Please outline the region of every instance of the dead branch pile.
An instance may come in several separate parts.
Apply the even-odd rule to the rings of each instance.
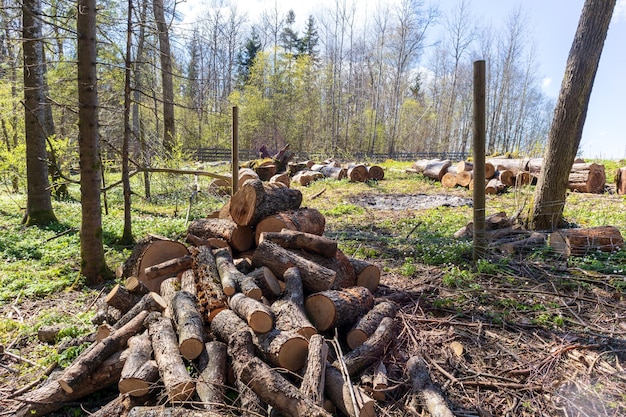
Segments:
[[[227,206],[230,219],[199,219],[189,226],[189,246],[180,254],[180,243],[151,235],[139,243],[121,271],[130,272],[125,285],[117,285],[103,298],[105,312],[98,317],[117,319],[101,323],[96,332],[96,340],[67,367],[38,388],[19,396],[18,416],[44,415],[107,387],[117,386],[119,397],[102,407],[95,415],[163,416],[168,415],[220,416],[229,415],[270,415],[297,416],[374,416],[376,401],[384,401],[387,388],[386,370],[382,360],[397,337],[396,322],[398,307],[392,300],[373,298],[380,281],[380,270],[373,264],[345,256],[333,241],[324,237],[324,218],[316,210],[299,208],[302,197],[299,191],[250,179],[231,199]],[[238,244],[237,228],[250,229],[244,241],[252,241],[253,251]],[[255,243],[253,228],[267,220],[272,226],[260,232]]]
[[[511,187],[516,187],[535,183],[542,167],[542,158],[529,159],[489,158],[485,164],[485,193],[490,194],[496,194],[504,191]],[[416,161],[407,172],[418,173],[437,181],[441,182],[444,187],[451,188],[458,186],[472,190],[474,186],[473,175],[473,166],[472,162],[462,161],[455,164],[448,160],[433,159]],[[606,176],[604,166],[596,163],[587,163],[578,160],[572,165],[568,181],[568,188],[572,191],[588,193],[604,193],[606,182]]]

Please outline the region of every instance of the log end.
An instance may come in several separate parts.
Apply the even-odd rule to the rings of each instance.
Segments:
[[[65,393],[66,392],[68,394],[72,394],[74,390],[68,383],[68,382],[63,379],[59,379],[58,382],[61,387]]]
[[[193,360],[197,358],[202,352],[204,348],[204,345],[202,341],[198,339],[193,338],[184,340],[180,343],[179,348],[181,354],[185,359],[189,360]]]
[[[245,292],[245,296],[253,299],[258,301],[262,299],[263,294],[261,289],[257,287],[255,287]]]
[[[346,341],[349,347],[353,350],[360,346],[367,340],[368,336],[365,332],[359,329],[354,329],[349,331],[347,335]]]
[[[299,329],[298,328],[297,333],[303,336],[308,340],[310,340],[313,335],[317,334],[317,331],[315,327],[303,327]]]
[[[318,294],[313,294],[305,300],[305,309],[308,316],[312,319],[313,323],[318,330],[323,332],[331,328],[335,322],[336,318],[336,311],[334,303],[326,297]]]
[[[356,284],[357,286],[361,286],[366,288],[373,294],[377,289],[380,282],[380,278],[381,274],[380,269],[375,265],[369,265],[364,269],[357,275]]]
[[[274,321],[272,316],[263,311],[254,311],[248,319],[248,325],[252,328],[254,332],[259,333],[266,333],[273,329]]]
[[[172,386],[169,393],[169,397],[171,402],[183,402],[187,401],[192,397],[195,392],[195,382],[190,380],[188,381],[181,382]]]
[[[305,364],[308,352],[308,341],[303,337],[294,337],[285,342],[282,346],[278,354],[278,362],[281,367],[291,371],[296,371],[302,368]]]
[[[119,381],[118,386],[119,391],[123,394],[127,394],[134,397],[141,397],[149,393],[151,387],[151,383],[138,378],[127,378]]]

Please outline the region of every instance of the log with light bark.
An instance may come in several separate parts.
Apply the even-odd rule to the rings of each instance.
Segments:
[[[246,274],[246,278],[251,278],[261,290],[264,298],[273,301],[281,294],[282,288],[275,275],[268,267],[262,266]]]
[[[196,391],[204,409],[206,410],[218,412],[226,409],[226,383],[227,361],[227,344],[217,341],[206,342],[204,350],[198,359],[198,368],[199,376],[196,383]]]
[[[217,238],[226,240],[233,249],[238,252],[242,252],[251,248],[254,243],[254,231],[248,226],[240,226],[230,219],[202,218],[191,221],[188,226],[187,232],[203,239]]]
[[[178,406],[174,407],[154,406],[135,406],[129,410],[127,417],[224,417],[223,413],[204,410],[186,408]]]
[[[306,315],[304,308],[304,300],[302,282],[299,270],[293,267],[286,270],[283,275],[283,279],[285,283],[285,288],[283,296],[279,299],[272,303],[271,308],[275,317],[275,327],[280,330],[285,331],[293,330],[300,334],[308,339],[317,332],[315,328]]]
[[[387,348],[392,344],[396,337],[396,332],[394,319],[390,317],[384,317],[379,324],[373,334],[369,337],[360,345],[343,356],[343,361],[347,371],[351,377],[353,377],[382,358]],[[335,361],[334,365],[338,367],[340,365]]]
[[[204,348],[203,331],[203,321],[196,307],[196,299],[194,295],[182,290],[176,293],[172,301],[172,308],[174,321],[176,325],[176,330],[178,337],[178,344],[180,353],[185,359],[192,360],[198,357]]]
[[[506,228],[511,227],[516,219],[507,216],[505,212],[498,212],[485,217],[485,230],[488,231]],[[469,222],[466,226],[464,226],[453,234],[455,238],[471,238],[473,235],[473,222]]]
[[[413,170],[417,173],[422,173],[426,170],[429,165],[437,164],[442,162],[442,160],[440,159],[434,158],[436,159],[424,159],[416,161],[412,164],[412,170]]]
[[[251,180],[259,179],[258,175],[253,169],[249,168],[240,168],[238,172],[238,189],[240,189],[246,181]]]
[[[278,276],[282,276],[287,269],[294,266],[299,269],[302,279],[304,289],[310,292],[315,292],[327,290],[333,286],[336,276],[336,272],[317,264],[275,244],[266,240],[259,244],[252,258],[253,264],[255,267],[266,266],[272,270],[272,272]]]
[[[557,230],[550,235],[550,246],[552,250],[564,256],[583,256],[599,250],[605,252],[614,252],[620,250],[623,246],[624,241],[619,229],[613,226],[598,226],[600,227],[563,229]]]
[[[302,382],[300,386],[300,391],[317,405],[323,406],[324,402],[325,374],[329,348],[323,336],[314,333],[309,340],[308,352],[303,375]]]
[[[454,188],[457,184],[456,174],[450,172],[446,172],[441,179],[442,186],[446,188]]]
[[[284,248],[291,249],[301,249],[310,252],[322,255],[328,258],[335,258],[337,251],[337,242],[331,239],[315,234],[297,231],[284,228],[279,232],[262,232],[259,237],[259,241],[268,240]]]
[[[349,378],[345,376],[337,367],[327,364],[325,371],[325,394],[343,415],[351,417],[376,417],[375,407],[376,403],[371,397],[367,396],[363,390],[358,386],[353,385]]]
[[[317,209],[309,208],[300,208],[302,209],[291,210],[278,213],[267,217],[260,221],[255,228],[255,238],[257,245],[260,243],[260,234],[263,232],[279,232],[285,229],[318,235],[322,236],[325,229],[325,217]]]
[[[153,280],[165,276],[169,277],[174,276],[181,272],[190,268],[193,260],[189,253],[181,257],[174,258],[152,266],[148,267],[144,270],[145,276],[147,280]]]
[[[321,168],[320,172],[327,178],[332,178],[337,180],[341,180],[345,178],[347,178],[347,169],[345,168],[327,165]]]
[[[324,168],[329,165],[325,163],[316,163],[310,167],[310,170],[318,172],[321,172],[323,168]]]
[[[118,388],[121,393],[136,397],[140,397],[146,395],[159,377],[158,367],[155,360],[151,360],[153,350],[148,332],[144,332],[128,339],[128,356],[121,373]]]
[[[485,187],[485,193],[488,194],[492,194],[490,195],[496,194],[505,190],[505,186],[500,180],[496,178],[491,178],[493,179],[489,180]]]
[[[625,195],[626,193],[626,167],[621,167],[616,170],[616,172],[614,180],[616,187],[616,191],[618,195]]]
[[[494,176],[505,186],[509,186],[507,187],[514,186],[516,183],[516,174],[514,171],[510,170],[498,170]]]
[[[352,287],[356,285],[356,274],[351,262],[340,249],[337,249],[335,256],[330,258],[314,253],[308,252],[303,250],[293,249],[292,252],[325,268],[335,271],[336,277],[334,282],[330,289],[338,289]]]
[[[85,380],[80,384],[70,393],[64,391],[58,383],[56,378],[52,377],[41,387],[15,398],[19,403],[15,412],[13,415],[17,417],[42,416],[58,410],[66,406],[67,404],[105,388],[107,388],[118,383],[127,355],[127,351],[114,353],[97,367],[94,371],[87,375]]]
[[[438,160],[435,162],[429,163],[425,168],[422,173],[423,175],[427,177],[435,180],[440,181],[447,171],[447,170],[452,164],[450,160]]]
[[[457,174],[462,172],[465,171],[473,171],[473,163],[468,161],[460,161],[455,165]]]
[[[177,337],[170,319],[162,316],[159,312],[151,312],[145,320],[148,329],[154,353],[154,357],[157,363],[162,382],[170,402],[174,403],[188,401],[195,392],[195,383],[187,371],[184,363],[179,351]]]
[[[384,169],[381,167],[377,165],[371,165],[373,166],[368,166],[367,165],[368,179],[377,181],[385,179],[384,178]]]
[[[368,171],[365,165],[359,164],[355,164],[357,165],[352,165],[348,167],[347,173],[347,177],[350,182],[366,182],[369,178]]]
[[[242,318],[232,310],[224,310],[217,315],[211,324],[211,333],[215,335],[218,339],[225,342],[229,340],[233,334],[243,331],[253,333],[253,342],[261,356],[268,362],[291,371],[296,371],[300,369],[304,366],[306,360],[308,347],[308,342],[306,338],[292,331],[282,331],[277,329],[273,329],[264,333],[254,333]]]
[[[414,396],[410,401],[413,408],[417,409],[414,403],[425,404],[430,416],[437,417],[452,417],[454,416],[447,404],[446,400],[443,396],[440,389],[433,384],[427,367],[423,359],[417,356],[412,356],[408,361],[406,365],[411,383],[411,390]]]
[[[380,281],[381,271],[377,266],[367,261],[353,258],[348,258],[353,267],[356,275],[356,285],[367,288],[372,294],[375,293]]]
[[[123,286],[117,283],[113,288],[107,295],[105,298],[105,302],[110,306],[117,309],[123,314],[132,308],[141,298],[140,296],[134,294],[129,291]]]
[[[229,300],[229,306],[238,316],[244,319],[252,330],[256,333],[268,333],[274,326],[274,315],[271,309],[264,304],[254,299],[247,297],[241,293],[235,293]]]
[[[315,293],[307,297],[304,302],[305,310],[315,326],[320,331],[325,331],[334,327],[338,327],[352,325],[363,315],[373,307],[374,301],[373,296],[367,288],[363,287],[354,287],[341,290],[329,290]]]
[[[273,214],[283,211],[291,210],[299,208],[302,201],[302,193],[297,189],[291,189],[278,184],[265,184],[259,180],[250,180],[245,183],[232,197],[230,201],[230,214],[235,223],[242,226],[254,226],[262,219]]]
[[[101,341],[94,344],[75,359],[72,363],[64,372],[57,382],[65,392],[71,393],[87,379],[101,363],[114,353],[125,349],[128,339],[142,330],[144,325],[143,321],[148,316],[148,312],[143,310],[125,325],[118,329],[108,337]]]
[[[362,345],[376,330],[385,317],[395,317],[398,310],[398,307],[396,303],[392,301],[383,301],[383,302],[376,304],[373,308],[360,318],[354,326],[347,334],[346,340],[349,347],[353,350]]]
[[[209,247],[201,246],[191,250],[194,257],[193,271],[196,277],[197,297],[200,312],[202,316],[206,321],[210,322],[217,313],[227,308],[227,298],[223,291],[215,259],[212,251]]]
[[[240,289],[245,296],[253,298],[258,301],[261,298],[262,294],[261,290],[251,277],[247,277],[236,268],[231,254],[229,248],[222,248],[214,251],[214,255],[224,294],[231,296]]]
[[[387,369],[383,361],[381,361],[374,372],[373,376],[372,387],[372,397],[378,401],[384,401],[386,396],[386,391],[388,387],[388,376]]]
[[[499,171],[508,170],[512,171],[516,173],[520,171],[527,171],[530,160],[529,158],[489,158],[485,161],[493,165]]]
[[[165,280],[161,283],[160,293],[167,306],[167,308],[163,311],[163,315],[169,318],[173,318],[172,301],[175,295],[180,289],[180,280],[176,277],[172,277]]]
[[[320,180],[324,178],[324,174],[318,171],[308,170],[298,171],[292,178],[292,181],[302,186],[306,186],[316,181]]]
[[[122,277],[127,278],[132,276],[136,277],[146,285],[150,291],[159,292],[161,281],[177,274],[164,275],[156,279],[149,280],[145,275],[145,269],[169,260],[188,255],[188,250],[182,243],[154,235],[150,235],[141,240],[135,245],[129,258],[124,262],[122,270]]]
[[[150,292],[147,286],[136,277],[132,276],[126,279],[125,283],[125,287],[130,293],[142,296]]]
[[[586,193],[602,193],[606,184],[606,177],[604,165],[593,163],[581,163],[577,164],[573,164],[568,179],[568,190]]]
[[[457,185],[459,185],[465,187],[469,187],[470,184],[473,179],[473,171],[461,171],[456,174],[456,179]]]
[[[254,355],[253,350],[252,337],[249,332],[243,331],[235,334],[230,338],[228,354],[231,358],[236,377],[251,388],[262,400],[273,407],[281,414],[296,417],[330,417],[330,414],[303,394],[283,377]]]
[[[193,269],[189,269],[181,273],[180,278],[180,284],[181,290],[185,291],[189,293],[195,297],[197,297],[197,288],[195,276]]]
[[[283,173],[276,174],[272,176],[269,180],[270,183],[280,183],[287,187],[290,187],[290,181],[291,183],[290,177],[288,172],[281,172]]]

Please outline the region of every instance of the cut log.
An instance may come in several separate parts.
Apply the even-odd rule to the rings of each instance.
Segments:
[[[280,183],[284,185],[286,187],[290,187],[290,177],[288,172],[284,172],[282,173],[276,174],[272,176],[269,180],[270,183]]]
[[[367,288],[373,294],[379,286],[381,273],[379,268],[375,265],[367,261],[353,258],[349,258],[350,261],[355,271],[356,277],[356,285]]]
[[[373,296],[367,288],[363,287],[353,287],[340,290],[332,290],[324,291],[313,294],[306,298],[304,305],[308,316],[311,318],[316,328],[320,331],[325,331],[334,327],[349,326],[353,325],[358,319],[373,307]]]
[[[193,270],[196,277],[197,293],[197,298],[201,315],[209,323],[217,313],[227,308],[227,299],[222,288],[218,271],[214,256],[211,249],[205,246],[192,249],[194,260]]]
[[[426,170],[429,165],[436,164],[442,162],[442,160],[440,159],[423,159],[417,161],[413,163],[412,168],[416,173],[422,173]]]
[[[286,270],[283,276],[285,284],[285,290],[282,298],[272,303],[271,308],[275,316],[275,327],[280,330],[285,331],[295,331],[308,339],[316,333],[316,329],[309,320],[306,315],[304,308],[304,302],[302,282],[300,274],[298,269],[294,267]]]
[[[233,196],[230,201],[230,215],[237,224],[243,226],[254,226],[262,219],[273,214],[283,211],[291,210],[299,208],[302,201],[302,193],[297,189],[293,189],[287,188],[278,184],[270,184],[266,185],[259,180],[250,180],[243,185]]]
[[[127,278],[125,282],[125,288],[130,292],[137,295],[142,296],[150,292],[147,286],[136,277],[132,276]]]
[[[258,223],[255,229],[255,237],[257,245],[260,243],[260,234],[263,232],[279,232],[285,229],[318,235],[322,236],[325,228],[325,218],[318,210],[310,208],[302,208],[300,209],[287,211],[274,214],[265,218]]]
[[[392,344],[396,337],[396,333],[394,321],[392,317],[384,317],[372,335],[362,344],[353,350],[343,356],[343,360],[348,373],[352,378],[362,371],[375,363],[383,357],[386,349]],[[334,363],[335,366],[339,367],[339,363]]]
[[[618,195],[625,195],[626,193],[626,167],[621,167],[623,168],[618,168],[615,175],[615,179],[616,191]]]
[[[142,311],[125,325],[118,329],[112,334],[100,342],[98,342],[82,353],[64,372],[62,376],[58,379],[58,383],[65,392],[70,394],[87,379],[92,372],[105,360],[115,352],[123,350],[126,346],[128,339],[143,329],[143,322],[149,312]]]
[[[188,269],[181,274],[180,280],[180,284],[181,290],[187,292],[197,298],[197,288],[195,276],[193,269]]]
[[[162,276],[156,279],[150,280],[145,276],[145,269],[172,259],[181,257],[188,254],[188,250],[182,243],[154,235],[150,235],[137,243],[133,249],[131,255],[123,265],[122,277],[127,278],[132,276],[136,277],[146,285],[150,291],[159,292],[161,282],[168,277],[176,275],[176,273]]]
[[[314,333],[309,340],[308,353],[300,389],[301,392],[319,406],[323,406],[324,402],[325,372],[328,355],[328,346],[323,336]]]
[[[514,171],[510,170],[497,170],[495,176],[504,186],[514,186],[516,183],[516,174]]]
[[[156,279],[163,276],[171,277],[176,275],[181,272],[190,268],[193,260],[189,254],[184,255],[184,256],[168,260],[158,264],[148,267],[144,270],[146,278],[150,280]]]
[[[98,327],[96,331],[96,341],[99,342],[103,340],[107,337],[111,335],[115,330],[112,325],[110,325],[107,323],[103,323],[98,326]]]
[[[540,173],[543,166],[543,158],[532,158],[528,161],[527,166],[527,171],[528,171],[533,175],[538,176]]]
[[[317,264],[328,269],[335,271],[336,277],[331,289],[338,289],[352,287],[356,285],[356,273],[349,259],[345,256],[341,250],[337,249],[335,257],[331,258],[301,250],[291,250],[296,254]]]
[[[127,417],[224,417],[225,414],[206,410],[200,410],[181,407],[148,406],[136,406],[131,408]]]
[[[591,164],[584,163],[580,164],[573,164],[571,171],[568,178],[568,190],[586,193],[602,193],[606,184],[606,177],[604,165],[592,163]]]
[[[175,295],[180,289],[180,282],[177,277],[173,277],[165,280],[161,283],[160,293],[167,306],[167,307],[163,312],[164,316],[169,318],[173,318],[172,301]]]
[[[473,171],[461,171],[456,174],[456,181],[458,185],[465,187],[469,187],[471,180],[472,182],[473,176]]]
[[[366,182],[369,178],[368,171],[365,166],[361,164],[349,166],[347,172],[347,176],[350,182]]]
[[[140,397],[146,395],[159,377],[158,367],[155,361],[151,360],[153,350],[148,333],[144,332],[139,335],[133,336],[128,340],[129,352],[126,361],[122,370],[118,386],[120,393],[136,397]]]
[[[367,166],[368,175],[368,179],[377,181],[385,179],[384,178],[384,171],[382,167],[375,165],[371,165],[373,166]]]
[[[441,179],[442,186],[446,188],[454,188],[457,184],[456,174],[448,172],[446,173],[445,173]]]
[[[347,169],[340,167],[336,167],[328,165],[323,167],[320,171],[326,178],[332,178],[337,180],[341,180],[347,178]]]
[[[533,179],[532,175],[528,172],[524,171],[521,171],[516,174],[515,181],[515,186],[519,187],[520,186],[528,185],[532,183]]]
[[[223,290],[227,296],[232,296],[239,288],[245,296],[258,300],[261,298],[262,294],[261,290],[251,277],[247,277],[236,268],[231,254],[229,248],[222,248],[214,251],[215,260],[221,281]]]
[[[377,367],[374,373],[372,388],[372,396],[378,401],[385,401],[385,394],[388,387],[388,377],[387,370],[385,364],[381,361]]]
[[[277,172],[277,168],[275,164],[265,164],[255,168],[255,170],[260,180],[265,181],[269,181],[271,177],[275,175]]]
[[[198,359],[198,366],[199,376],[196,385],[196,390],[204,408],[207,410],[217,412],[226,410],[226,381],[227,359],[227,345],[218,341],[213,341],[205,343],[205,349]]]
[[[468,161],[461,161],[456,164],[457,174],[462,172],[465,171],[472,171],[473,169],[473,163]]]
[[[129,310],[139,301],[141,297],[130,292],[124,287],[118,284],[107,294],[105,298],[105,302],[110,306],[115,308],[123,314]]]
[[[350,379],[345,377],[339,369],[327,363],[325,375],[325,394],[343,415],[351,417],[376,417],[375,406],[376,402],[366,394],[360,387],[352,385]],[[355,401],[356,403],[356,411],[355,408]]]
[[[294,175],[298,172],[303,170],[308,169],[307,163],[305,162],[289,162],[288,167],[289,172],[292,176]]]
[[[328,258],[335,258],[337,251],[337,242],[331,239],[315,234],[291,230],[284,228],[279,232],[262,232],[259,237],[259,241],[268,240],[284,248],[291,249],[301,249],[310,252],[322,255]]]
[[[203,321],[196,307],[196,301],[195,296],[186,291],[181,290],[176,293],[172,301],[173,316],[176,326],[179,350],[182,356],[188,360],[192,360],[198,357],[204,348],[203,331]]]
[[[488,194],[496,194],[503,191],[505,188],[504,184],[499,180],[495,178],[491,179],[491,181],[490,179],[485,187],[485,193]]]
[[[231,358],[236,377],[251,388],[262,400],[273,407],[281,414],[296,417],[330,417],[331,415],[303,394],[294,386],[253,354],[251,334],[245,331],[234,334],[230,339],[228,353]]]
[[[427,177],[435,180],[440,181],[447,171],[447,170],[451,165],[451,160],[438,160],[427,165],[422,173],[423,175]]]
[[[58,336],[60,331],[64,330],[64,326],[58,325],[43,325],[38,329],[37,334],[38,338],[41,342],[48,343],[54,343]],[[1,348],[0,353],[1,355]]]
[[[304,170],[300,171],[293,176],[292,181],[302,186],[306,186],[316,181],[324,178],[324,174],[320,172],[311,170]]]
[[[485,165],[485,177],[486,179],[490,179],[495,175],[496,169],[494,165],[486,162]]]
[[[291,267],[298,267],[302,278],[304,289],[310,292],[324,291],[331,288],[334,283],[336,276],[336,272],[308,260],[288,250],[268,241],[263,241],[257,248],[253,256],[253,265],[259,267],[264,265],[270,268],[275,275],[282,276],[287,269]]]
[[[251,278],[261,290],[264,297],[269,300],[275,300],[281,294],[282,288],[275,275],[268,267],[263,266],[255,269],[246,275],[246,278]]]
[[[238,189],[240,189],[246,181],[251,180],[259,179],[258,175],[253,169],[249,168],[240,168],[238,174]]]
[[[325,163],[316,163],[310,167],[310,170],[318,172],[321,172],[323,168],[327,167],[329,165]]]
[[[173,403],[188,401],[195,392],[195,383],[188,373],[179,351],[176,334],[169,318],[163,317],[160,313],[151,312],[146,319],[146,322],[151,340],[155,359],[158,365],[160,375],[169,399]]]
[[[203,218],[194,220],[188,224],[187,232],[203,239],[217,238],[226,240],[233,249],[238,252],[242,252],[251,248],[254,243],[254,231],[248,226],[240,226],[230,219]]]
[[[208,190],[209,193],[214,194],[221,196],[226,196],[231,194],[231,185],[232,179],[227,180],[225,179],[214,179],[209,183]]]
[[[241,293],[235,293],[229,300],[229,306],[238,316],[244,319],[252,330],[256,333],[268,333],[274,326],[274,315],[270,308],[262,303],[254,299],[245,296]]]
[[[434,386],[430,377],[428,369],[423,359],[414,355],[408,361],[406,366],[411,382],[411,389],[415,396],[422,401],[417,401],[416,397],[411,402],[418,402],[422,404],[425,404],[429,414],[434,417],[454,417],[454,415],[450,410],[445,399],[442,394],[440,389]]]
[[[347,345],[353,350],[362,345],[376,330],[384,317],[395,317],[398,310],[397,304],[391,301],[384,301],[376,305],[362,317],[358,321],[352,329],[347,333]]]
[[[85,380],[80,384],[70,393],[65,392],[54,378],[41,387],[16,398],[20,402],[14,416],[19,417],[42,416],[63,408],[67,403],[75,401],[90,394],[118,383],[127,356],[127,352],[116,352],[98,366],[94,371],[87,375]]]
[[[527,237],[498,245],[498,248],[501,252],[510,254],[517,253],[521,253],[528,252],[538,247],[541,247],[545,245],[547,238],[546,234],[537,232],[533,232]]]
[[[583,256],[595,251],[612,252],[620,250],[623,246],[623,238],[619,230],[613,226],[600,226],[591,228],[578,228],[557,230],[550,235],[550,247],[556,252],[565,256]]]

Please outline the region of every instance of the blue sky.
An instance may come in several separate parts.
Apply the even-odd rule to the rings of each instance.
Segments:
[[[626,0],[617,0],[617,4],[602,55],[592,94],[579,152],[584,158],[626,159],[626,47]],[[521,6],[528,16],[528,25],[538,53],[537,59],[545,93],[553,98],[558,96],[566,62],[583,6],[585,0],[470,0],[473,13],[484,23],[491,22],[496,27],[507,18],[511,11]],[[261,12],[277,5],[279,11],[284,12],[293,8],[298,22],[303,22],[309,14],[316,14],[322,5],[334,4],[335,0],[313,0],[303,1],[283,0],[237,0],[237,6],[240,11],[246,11],[250,19],[254,20]],[[432,3],[437,4],[441,11],[447,13],[457,4],[457,0],[424,0],[427,4]],[[188,0],[178,6],[187,16],[189,22],[189,11],[202,4],[206,4],[208,0]],[[355,0],[358,8],[365,7],[367,3],[374,4],[379,0]],[[399,0],[385,0],[389,2],[396,2]]]

